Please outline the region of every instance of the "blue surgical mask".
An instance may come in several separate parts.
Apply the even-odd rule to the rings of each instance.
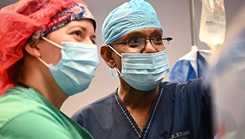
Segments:
[[[47,66],[50,70],[52,75],[56,82],[59,86],[66,94],[70,96],[83,91],[88,88],[88,87],[94,76],[94,73],[99,63],[98,57],[97,46],[92,44],[86,44],[74,42],[62,42],[61,45],[55,43],[50,40],[43,38],[45,40],[57,47],[61,48],[61,51],[62,57],[58,64],[55,66],[51,64],[48,64],[41,59],[39,57],[39,60]]]
[[[138,90],[143,91],[149,91],[155,89],[161,82],[165,76],[169,71],[169,64],[167,55],[166,50],[154,53],[143,53],[137,54],[133,53],[123,53],[119,54],[115,49],[108,45],[108,46],[122,58],[122,66],[121,73],[118,69],[118,71],[120,75],[129,85]]]

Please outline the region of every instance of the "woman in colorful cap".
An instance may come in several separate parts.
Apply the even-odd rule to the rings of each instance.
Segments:
[[[98,65],[98,61],[97,48],[95,44],[95,33],[96,23],[86,4],[80,0],[22,0],[1,9],[0,14],[1,23],[0,28],[0,107],[0,139],[11,139],[15,138],[22,139],[69,139],[92,138],[90,134],[58,110],[66,99],[72,95],[84,91],[89,85],[94,75],[94,72]]]

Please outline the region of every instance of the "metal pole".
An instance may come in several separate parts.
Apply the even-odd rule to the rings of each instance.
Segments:
[[[191,36],[192,46],[197,46],[197,39],[196,34],[195,19],[195,13],[194,4],[194,0],[189,0],[190,6],[190,14],[191,28]]]

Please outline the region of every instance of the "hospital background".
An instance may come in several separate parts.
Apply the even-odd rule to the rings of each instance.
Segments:
[[[170,68],[172,68],[176,61],[183,56],[188,53],[191,49],[191,34],[190,13],[190,9],[189,0],[147,0],[152,4],[155,9],[157,13],[162,26],[164,30],[164,36],[169,36],[173,38],[167,47],[167,51],[170,62]],[[82,93],[72,96],[66,100],[62,107],[61,106],[61,111],[70,116],[76,111],[81,108],[113,92],[117,88],[119,84],[118,79],[114,79],[110,76],[110,72],[108,67],[100,56],[100,65],[96,71],[95,76],[92,82],[87,90]],[[84,0],[93,14],[97,22],[97,27],[96,32],[98,49],[103,43],[101,35],[101,28],[102,24],[108,13],[118,6],[127,1],[128,0]],[[224,0],[226,15],[226,20],[227,29],[228,31],[233,20],[237,13],[245,3],[244,0]],[[197,40],[197,45],[199,49],[210,49],[205,43],[200,42],[198,36],[199,32],[201,11],[202,5],[201,0],[195,0],[195,20]],[[0,8],[12,3],[16,2],[18,0],[0,0]],[[167,81],[169,76],[167,75],[163,81]],[[233,28],[235,30],[237,29]]]

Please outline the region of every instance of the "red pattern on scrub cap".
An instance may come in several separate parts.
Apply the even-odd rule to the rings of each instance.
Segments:
[[[19,0],[19,1],[11,5],[5,7],[0,10],[0,17],[1,21],[0,28],[0,96],[4,93],[6,89],[15,85],[16,83],[16,76],[20,69],[16,69],[16,64],[22,64],[18,62],[22,59],[24,54],[23,49],[27,42],[28,41],[32,41],[41,37],[66,24],[60,22],[54,17],[62,18],[57,15],[65,9],[67,10],[74,5],[79,5],[81,9],[81,7],[85,8],[86,14],[82,13],[84,15],[76,18],[77,14],[73,14],[69,13],[73,20],[78,20],[82,18],[87,18],[92,19],[95,29],[95,23],[94,19],[92,15],[88,9],[86,3],[80,0]],[[54,23],[54,19],[58,21],[53,26],[48,23]],[[59,21],[64,21],[63,19]],[[43,32],[48,31],[45,33]]]

